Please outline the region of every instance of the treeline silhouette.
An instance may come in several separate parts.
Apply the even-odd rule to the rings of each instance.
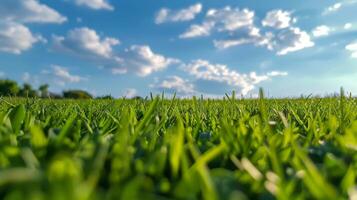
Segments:
[[[17,82],[9,79],[0,79],[0,96],[22,97],[29,98],[41,98],[64,99],[91,99],[95,98],[93,95],[86,91],[82,90],[68,90],[64,91],[60,94],[51,92],[49,90],[49,86],[48,84],[44,84],[40,85],[37,89],[28,83],[24,83],[23,85],[18,84]],[[110,95],[105,95],[107,96],[95,97],[98,99],[113,99],[115,98]]]

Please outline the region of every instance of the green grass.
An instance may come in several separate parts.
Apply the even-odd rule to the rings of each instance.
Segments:
[[[68,199],[208,199],[352,199],[357,191],[357,99],[344,96],[342,91],[341,97],[329,98],[274,99],[238,100],[227,95],[226,100],[206,100],[194,98],[190,100],[164,100],[158,97],[150,100],[89,100],[85,101],[65,100],[51,100],[4,98],[0,100],[0,199]]]

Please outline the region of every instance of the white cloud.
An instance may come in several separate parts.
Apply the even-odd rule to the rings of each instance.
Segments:
[[[288,72],[278,71],[272,71],[268,73],[267,74],[267,75],[272,77],[277,76],[287,76],[288,74]]]
[[[55,10],[51,8],[44,4],[42,4],[37,0],[2,0],[0,4],[0,19],[7,21],[13,21],[23,23],[57,23],[59,24],[64,22],[68,19],[63,16]]]
[[[118,39],[109,37],[102,38],[97,34],[95,30],[90,29],[86,27],[81,28],[76,28],[69,31],[65,37],[59,36],[54,36],[53,39],[55,49],[68,52],[74,54],[76,54],[82,57],[86,57],[96,59],[96,58],[107,59],[111,59],[113,56],[113,47],[121,43]]]
[[[136,96],[137,94],[137,90],[133,88],[127,88],[125,92],[124,91],[124,96],[128,98],[132,98]]]
[[[155,85],[151,86],[159,90],[165,90],[173,93],[174,92],[175,92],[181,95],[182,94],[187,95],[191,94],[191,95],[195,93],[194,86],[194,85],[187,80],[184,79],[178,76],[170,76],[168,77],[160,83],[154,84]]]
[[[2,0],[0,4],[0,51],[10,53],[16,54],[20,54],[24,51],[29,49],[37,42],[41,41],[46,43],[46,40],[39,35],[35,35],[31,32],[29,28],[24,25],[26,23],[53,23],[60,24],[66,21],[68,19],[63,16],[55,10],[51,8],[44,4],[42,4],[37,0]]]
[[[154,72],[164,69],[168,66],[179,62],[178,60],[171,58],[167,58],[162,55],[154,53],[149,46],[143,45],[133,45],[124,51],[116,51],[112,48],[120,43],[118,39],[108,37],[102,38],[95,32],[97,31],[84,27],[86,28],[77,28],[69,31],[65,37],[61,36],[53,36],[54,50],[65,52],[79,56],[84,59],[88,59],[105,68],[110,68],[113,74],[124,74],[130,72],[132,72],[140,76],[146,76]]]
[[[134,45],[127,49],[126,49],[124,53],[120,56],[122,58],[118,62],[119,66],[112,69],[113,74],[121,74],[129,72],[133,72],[139,76],[146,76],[151,74],[151,73],[165,69],[168,66],[180,62],[176,59],[170,58],[166,58],[165,56],[158,54],[154,53],[149,46],[144,45],[142,46],[138,45]]]
[[[332,13],[337,11],[342,7],[342,3],[336,3],[332,5],[328,7],[327,7],[323,13],[323,14],[327,14]]]
[[[320,25],[322,26],[318,26],[312,31],[312,35],[315,37],[320,37],[329,35],[329,34],[331,30],[331,28],[325,25]]]
[[[241,10],[237,8],[236,9],[232,9],[232,8],[228,6],[222,9],[212,9],[207,12],[207,19],[214,22],[217,26],[220,31],[233,31],[243,27],[245,27],[253,25],[254,19],[254,12],[248,9],[245,9]]]
[[[102,10],[100,9],[107,10],[114,10],[114,7],[106,0],[75,0],[76,5],[85,6],[92,9],[97,10]]]
[[[43,38],[40,36],[33,35],[29,29],[25,26],[21,24],[13,22],[1,22],[0,20],[0,51],[10,53],[16,54],[20,54],[24,51],[30,49],[36,42],[43,41]]]
[[[216,64],[212,64],[205,60],[196,60],[184,66],[183,69],[198,80],[204,80],[218,82],[226,84],[235,88],[239,88],[242,95],[246,95],[250,91],[254,89],[255,85],[263,81],[268,80],[273,76],[286,75],[285,73],[278,72],[274,71],[269,73],[265,75],[257,75],[255,71],[248,74],[242,74],[234,70],[229,69],[226,65]]]
[[[261,31],[260,27],[255,26],[254,21],[255,16],[254,11],[247,9],[232,8],[228,6],[222,9],[209,9],[204,20],[201,24],[193,24],[183,33],[178,37],[183,38],[190,38],[210,35],[213,31],[226,32],[227,34],[224,39],[217,39],[213,40],[214,46],[219,49],[224,49],[245,44],[250,44],[267,48],[269,50],[276,51],[278,55],[282,55],[314,46],[314,45],[309,34],[297,27],[290,26],[296,22],[296,18],[292,17],[290,11],[277,10],[273,10],[267,13],[266,17],[262,20],[261,24],[264,26],[273,27],[273,30],[265,30]]]
[[[352,54],[351,55],[352,58],[357,58],[357,42],[352,43],[348,44],[345,48],[347,49],[345,50],[351,51]]]
[[[240,37],[235,38],[231,39],[221,40],[215,40],[214,43],[215,47],[219,49],[223,49],[244,44],[253,44],[259,46],[265,47],[269,50],[276,51],[278,55],[285,55],[291,52],[302,50],[302,49],[314,46],[314,44],[311,40],[311,38],[309,34],[295,27],[290,28],[282,29],[277,32],[278,33],[267,32],[264,34],[260,34],[259,31],[254,34],[249,32]]]
[[[43,71],[43,73],[48,75],[49,74],[53,76],[54,76],[54,80],[57,85],[59,85],[63,86],[67,83],[77,83],[82,81],[87,80],[87,78],[76,75],[71,74],[67,68],[57,65],[52,65],[51,67],[51,71]]]
[[[344,29],[347,30],[352,28],[352,24],[351,23],[347,23],[344,25]]]
[[[300,28],[293,27],[291,28],[282,30],[282,31],[277,34],[271,44],[273,50],[277,51],[278,56],[279,55],[285,55],[291,52],[297,51],[314,46],[314,42],[311,41],[311,38],[308,33],[299,29]]]
[[[271,27],[278,29],[288,28],[290,25],[292,19],[290,15],[291,15],[291,13],[287,11],[279,10],[273,10],[269,12],[268,12],[265,18],[262,22],[263,27],[264,26]]]
[[[26,72],[24,72],[22,76],[22,80],[25,82],[29,82],[31,78],[31,77],[30,73]]]
[[[4,72],[0,71],[0,78],[3,78],[6,74]]]
[[[196,25],[198,24],[191,25],[189,29],[185,32],[180,35],[179,38],[183,39],[188,38],[192,38],[202,36],[206,36],[210,35],[210,33],[213,27],[214,27],[214,23],[210,22],[205,22],[201,25]]]
[[[214,40],[213,43],[214,41],[214,46],[219,49],[224,49],[229,48],[235,46],[241,45],[243,44],[247,44],[252,42],[252,40],[248,38],[239,38],[241,39],[236,39],[220,40]]]
[[[175,11],[165,8],[163,8],[157,13],[155,21],[156,24],[159,24],[167,22],[173,22],[188,21],[193,20],[196,16],[196,15],[200,13],[202,9],[202,4],[198,3],[187,8],[181,10]]]
[[[207,13],[204,21],[200,24],[196,24],[189,26],[191,27],[179,36],[181,38],[190,38],[209,35],[214,30],[222,32],[225,31],[231,32],[242,28],[246,28],[252,26],[254,21],[254,12],[250,10],[246,9],[241,10],[236,8],[236,10],[228,6],[222,9],[210,9]]]

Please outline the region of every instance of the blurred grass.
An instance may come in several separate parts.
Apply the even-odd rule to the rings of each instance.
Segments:
[[[207,100],[194,98],[190,100],[177,99],[167,100],[154,96],[149,100],[50,100],[7,98],[0,99],[0,199],[162,199],[357,199],[356,177],[357,169],[357,98],[345,97],[342,89],[341,96],[332,98],[265,99],[262,90],[259,99],[236,99],[235,94],[227,96],[225,100]]]

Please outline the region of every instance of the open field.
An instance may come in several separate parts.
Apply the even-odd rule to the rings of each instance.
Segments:
[[[275,99],[238,100],[232,97],[221,100],[205,100],[201,99],[183,100],[163,100],[159,98],[147,100],[81,100],[0,99],[0,199],[161,199],[345,199],[357,198],[357,99],[341,95],[340,97],[325,98]]]

